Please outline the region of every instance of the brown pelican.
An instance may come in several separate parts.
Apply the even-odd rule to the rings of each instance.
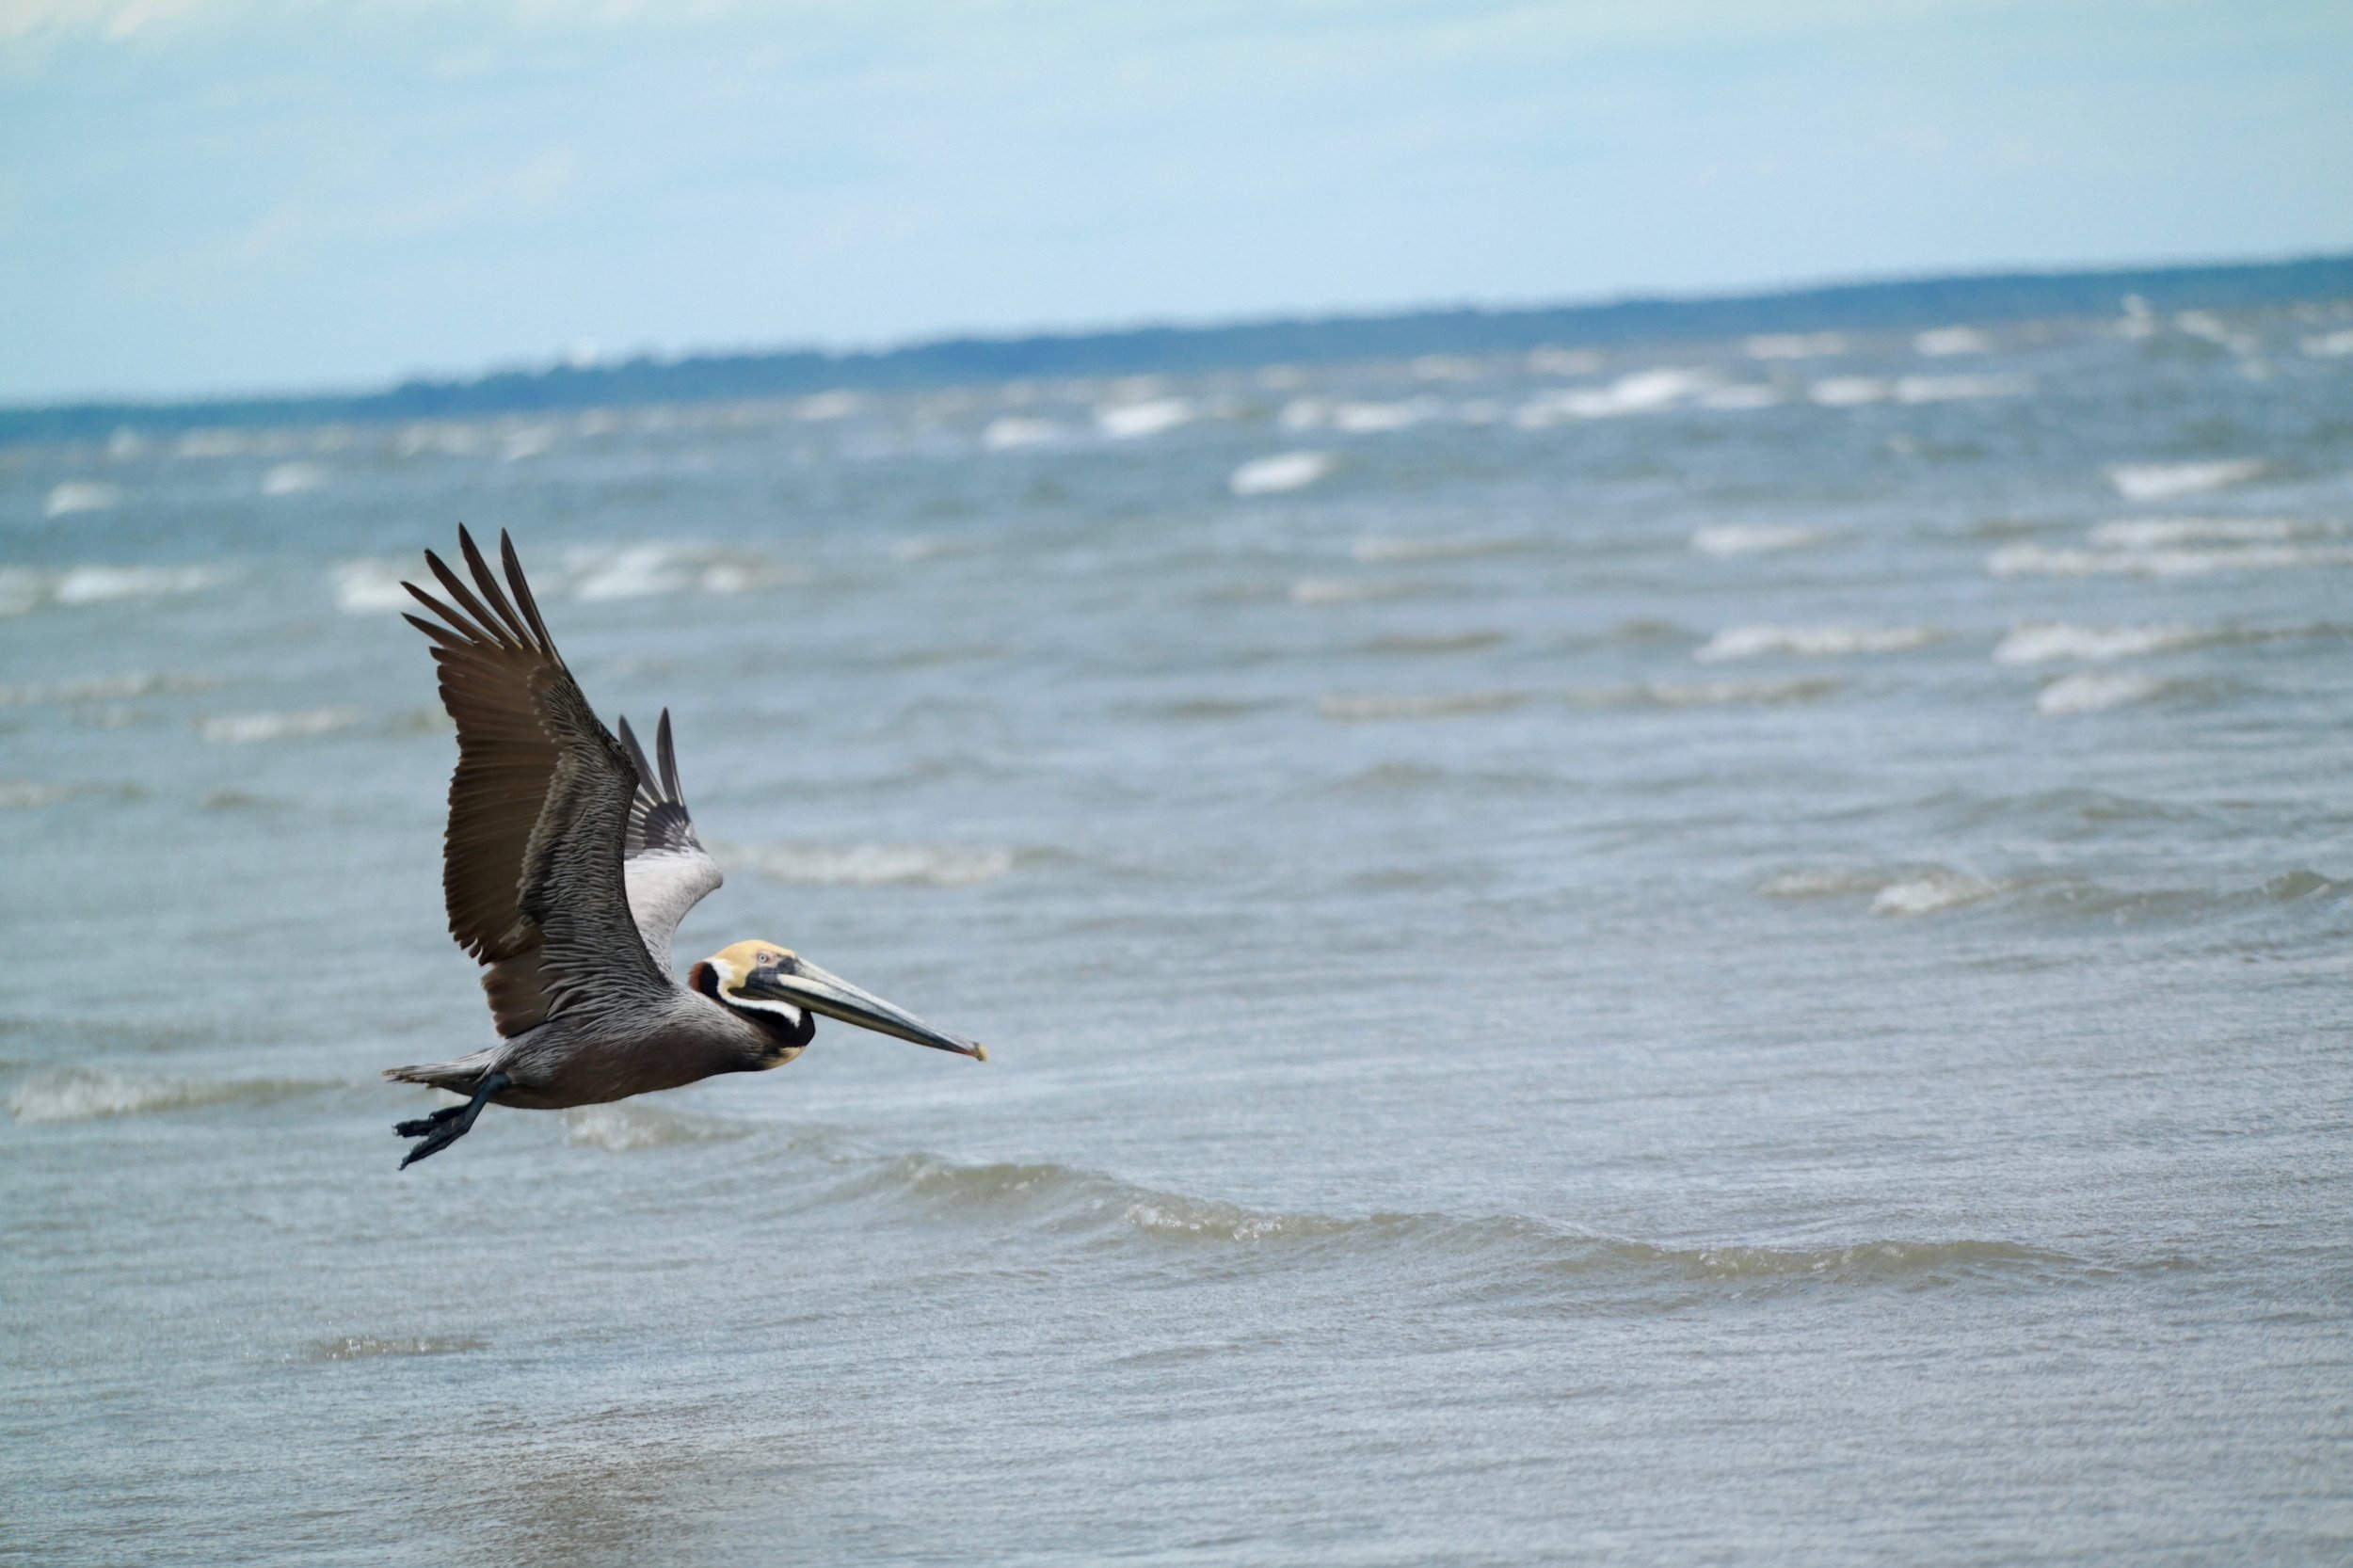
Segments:
[[[442,884],[453,937],[479,962],[500,1043],[453,1062],[390,1068],[385,1077],[466,1095],[469,1102],[395,1126],[412,1144],[402,1168],[467,1134],[486,1104],[549,1110],[613,1101],[726,1073],[771,1069],[794,1060],[811,1041],[817,1013],[935,1048],[985,1061],[985,1050],[835,977],[774,941],[740,941],[692,966],[683,986],[672,977],[672,938],[686,911],[722,884],[721,871],[697,840],[680,789],[666,709],[656,728],[657,769],[622,719],[617,739],[600,722],[552,643],[508,537],[500,538],[508,596],[465,529],[458,536],[473,587],[428,550],[424,559],[454,605],[403,584],[438,620],[405,616],[432,640],[441,700],[458,728],[459,759],[451,783]]]

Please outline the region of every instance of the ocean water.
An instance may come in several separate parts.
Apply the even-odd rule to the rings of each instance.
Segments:
[[[2353,312],[2326,306],[1855,334],[368,427],[203,432],[0,455],[0,1557],[36,1563],[2341,1563],[2353,1532]],[[515,534],[556,636],[606,719],[674,711],[689,799],[730,878],[681,931],[681,955],[770,937],[993,1048],[984,1066],[830,1025],[789,1069],[566,1114],[492,1111],[460,1145],[403,1174],[390,1124],[434,1103],[375,1074],[488,1042],[473,969],[445,937],[437,877],[451,737],[394,584],[459,522]]]

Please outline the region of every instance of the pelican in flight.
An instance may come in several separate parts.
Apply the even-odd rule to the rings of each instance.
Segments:
[[[617,738],[600,722],[550,637],[509,538],[501,536],[505,590],[464,528],[458,537],[472,586],[429,550],[424,559],[452,603],[403,584],[434,617],[405,616],[432,641],[441,700],[456,726],[460,756],[451,783],[443,881],[451,935],[478,963],[500,1043],[453,1062],[389,1068],[386,1078],[466,1095],[469,1102],[395,1126],[412,1144],[401,1168],[441,1150],[469,1131],[486,1105],[551,1110],[614,1101],[727,1073],[767,1070],[792,1062],[809,1045],[818,1014],[941,1050],[985,1061],[982,1046],[938,1030],[769,941],[739,941],[692,966],[682,985],[672,976],[672,938],[684,915],[724,879],[696,837],[680,785],[666,709],[656,728],[656,767],[622,718]]]

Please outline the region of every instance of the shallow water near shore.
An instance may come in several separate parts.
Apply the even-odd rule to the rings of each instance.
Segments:
[[[2339,1562],[2353,1545],[2353,367],[2331,308],[1696,344],[370,427],[204,432],[0,454],[0,1555],[54,1563],[1188,1562]],[[673,710],[688,798],[730,878],[680,933],[681,955],[761,936],[991,1047],[984,1066],[830,1025],[790,1069],[561,1115],[493,1111],[454,1149],[403,1174],[390,1124],[433,1103],[374,1075],[488,1042],[479,992],[440,920],[439,841],[452,741],[396,583],[458,522],[514,532],[555,635],[605,719]]]

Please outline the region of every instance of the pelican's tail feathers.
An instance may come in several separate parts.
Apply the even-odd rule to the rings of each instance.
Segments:
[[[484,1073],[489,1070],[499,1048],[492,1047],[449,1063],[408,1065],[386,1069],[382,1076],[388,1080],[427,1085],[462,1095],[470,1095]]]

